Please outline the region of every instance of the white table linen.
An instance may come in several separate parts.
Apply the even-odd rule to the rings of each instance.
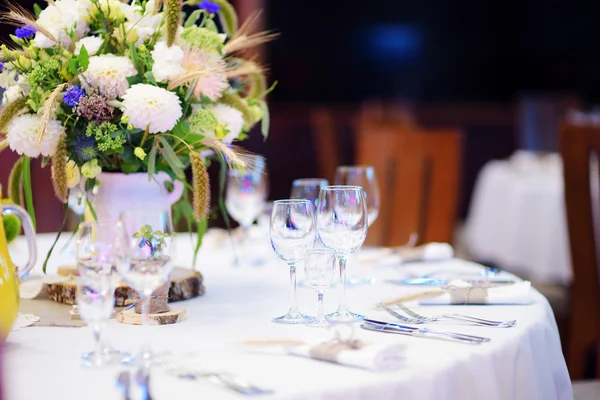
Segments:
[[[478,177],[472,197],[469,214],[465,226],[465,243],[471,256],[478,260],[495,263],[499,268],[524,276],[536,283],[567,284],[571,283],[572,275],[564,199],[561,157],[555,154],[540,158],[528,152],[519,151],[510,160],[492,161],[485,165]]]
[[[205,278],[206,292],[204,297],[172,304],[173,308],[187,308],[189,318],[180,324],[143,328],[109,321],[106,333],[113,347],[136,352],[142,342],[149,342],[154,350],[170,350],[175,356],[197,357],[205,368],[233,372],[252,382],[275,390],[264,399],[338,399],[351,400],[366,399],[505,400],[566,400],[572,398],[572,391],[552,311],[545,298],[533,289],[532,304],[525,306],[414,306],[418,312],[436,314],[450,310],[490,319],[517,319],[518,323],[514,328],[498,329],[438,323],[434,328],[490,337],[491,343],[476,346],[449,342],[357,330],[358,339],[382,345],[404,346],[405,365],[394,372],[380,373],[287,355],[266,355],[247,350],[242,344],[245,340],[286,338],[314,342],[328,335],[322,330],[300,326],[277,325],[270,318],[284,314],[289,304],[288,267],[281,261],[276,259],[265,238],[262,246],[269,259],[267,266],[249,269],[232,268],[230,247],[224,243],[216,249],[212,247],[216,234],[210,233],[201,252],[198,266]],[[89,370],[79,366],[80,354],[93,348],[92,333],[86,328],[27,327],[10,334],[5,347],[4,380],[6,396],[10,400],[45,399],[120,399],[114,383],[119,367],[102,370]],[[179,381],[158,369],[152,372],[151,385],[154,399],[240,399],[239,395],[205,381]],[[380,301],[424,288],[381,285],[350,286],[348,293],[350,308],[376,319],[394,321],[386,312],[373,307]],[[377,278],[396,278],[430,270],[469,269],[480,272],[478,265],[455,259],[449,261],[391,268],[349,265],[349,276],[373,276]],[[309,288],[299,287],[298,296],[302,311],[315,314],[316,294]],[[191,258],[191,244],[186,235],[179,238],[180,265],[187,265]],[[59,265],[73,261],[69,255],[57,253],[48,267],[52,273]],[[325,296],[325,308],[330,311],[336,307],[337,292],[332,288]],[[39,238],[39,254],[45,254],[53,237],[43,234]],[[23,242],[19,241],[10,249],[22,259],[26,250]]]

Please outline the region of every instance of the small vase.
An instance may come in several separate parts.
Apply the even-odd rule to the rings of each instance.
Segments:
[[[116,223],[123,212],[140,208],[157,209],[170,209],[173,204],[178,201],[183,192],[184,186],[182,182],[174,181],[173,191],[169,193],[163,184],[171,179],[166,173],[160,172],[154,175],[153,179],[149,182],[147,173],[135,173],[131,174],[103,172],[96,177],[99,184],[89,196],[92,205],[96,214],[97,220],[103,222]],[[150,304],[150,315],[169,311],[167,300],[170,284],[168,279],[164,284],[153,292]],[[94,219],[86,206],[86,220]],[[136,306],[136,312],[141,313],[141,306],[138,302]]]

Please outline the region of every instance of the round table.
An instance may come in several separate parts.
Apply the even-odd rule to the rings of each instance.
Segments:
[[[511,328],[487,328],[459,325],[436,324],[435,328],[490,337],[492,341],[479,346],[357,330],[358,337],[365,341],[403,345],[405,358],[402,368],[393,372],[377,373],[304,358],[247,350],[241,343],[246,340],[284,338],[308,341],[321,339],[326,333],[321,329],[273,324],[270,318],[283,314],[289,305],[288,267],[275,257],[265,237],[259,246],[267,256],[267,263],[261,267],[238,269],[232,267],[230,246],[219,239],[222,235],[212,230],[206,239],[197,265],[205,277],[206,296],[171,305],[188,309],[187,320],[178,324],[143,328],[110,321],[105,332],[113,347],[136,352],[142,342],[149,342],[154,350],[168,350],[175,356],[197,357],[209,369],[229,371],[275,391],[264,399],[435,399],[544,400],[572,398],[571,383],[561,350],[559,337],[553,314],[546,299],[534,290],[532,304],[525,306],[415,306],[415,310],[431,315],[451,310],[490,319],[518,319],[518,324]],[[121,399],[114,382],[122,366],[93,371],[79,366],[80,354],[93,348],[92,333],[88,328],[27,327],[11,333],[4,348],[5,360],[4,381],[7,399]],[[153,399],[238,399],[239,395],[205,381],[180,381],[158,368],[152,370],[151,383]],[[375,319],[393,321],[392,317],[373,306],[380,301],[419,289],[388,284],[350,286],[348,293],[350,308]],[[479,272],[480,266],[461,260],[454,259],[443,262],[390,267],[362,265],[356,261],[349,267],[349,276],[396,277],[437,269],[470,268]],[[298,295],[302,312],[315,314],[316,294],[306,287],[299,286]],[[191,261],[191,241],[182,234],[179,240],[179,264]],[[73,261],[67,252],[61,254],[57,252],[50,265],[50,273],[60,264]],[[44,255],[53,240],[53,235],[39,235],[39,254]],[[337,299],[336,288],[325,294],[325,309],[334,310]],[[21,240],[10,246],[16,260],[24,256],[25,246]]]
[[[496,266],[541,284],[570,284],[572,275],[564,199],[562,164],[559,154],[539,156],[529,152],[519,151],[508,160],[492,161],[485,165],[478,177],[472,197],[469,214],[465,226],[465,243],[472,259],[492,263]]]

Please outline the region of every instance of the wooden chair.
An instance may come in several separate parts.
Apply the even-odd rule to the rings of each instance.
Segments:
[[[381,208],[378,220],[370,229],[368,237],[368,244],[396,246],[406,243],[414,232],[418,234],[418,244],[434,241],[451,242],[456,221],[459,192],[461,155],[461,133],[456,130],[419,130],[414,127],[392,122],[365,120],[360,124],[357,134],[357,164],[370,165],[374,166],[378,178],[381,194]]]
[[[566,356],[571,378],[575,380],[584,378],[589,355],[595,348],[600,350],[600,294],[598,265],[599,255],[597,243],[595,236],[600,234],[598,222],[595,218],[593,209],[600,201],[599,195],[592,193],[591,178],[598,178],[592,174],[591,155],[596,154],[596,163],[600,156],[600,126],[577,125],[562,123],[560,135],[560,146],[563,159],[565,196],[573,274],[573,280],[570,292],[570,317],[567,335]],[[600,357],[596,357],[595,377],[600,379]],[[600,180],[595,183],[600,184]]]

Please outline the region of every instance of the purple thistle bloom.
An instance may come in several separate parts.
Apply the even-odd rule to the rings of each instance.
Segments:
[[[209,13],[217,13],[220,9],[220,5],[207,0],[204,0],[198,4],[198,8],[204,10],[205,10]]]
[[[36,31],[36,29],[32,27],[26,25],[15,30],[15,35],[20,39],[24,39],[29,38],[35,35]]]
[[[97,156],[97,150],[95,141],[93,137],[89,137],[84,133],[80,133],[74,137],[73,143],[73,149],[74,153],[78,160],[84,163],[93,159]]]
[[[73,107],[77,106],[77,105],[81,99],[81,98],[85,96],[85,92],[78,86],[72,86],[63,96],[63,100],[68,106]]]

